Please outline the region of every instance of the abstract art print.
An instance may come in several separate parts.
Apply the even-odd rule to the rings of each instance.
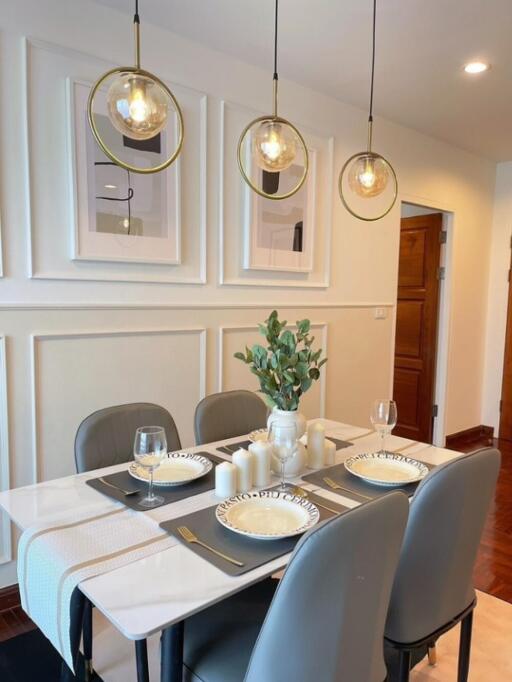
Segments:
[[[76,198],[72,258],[86,260],[113,261],[164,264],[180,264],[179,160],[163,172],[148,174],[135,173],[122,168],[106,157],[94,139],[87,120],[87,100],[91,85],[70,80],[71,130],[74,154],[73,171]],[[105,105],[96,112],[95,121],[102,137],[118,158],[141,167],[152,165],[167,157],[167,149],[173,145],[176,126],[171,124],[162,133],[147,141],[132,140],[124,136],[113,127],[108,117]]]
[[[263,197],[254,192],[246,185],[244,189],[243,215],[244,227],[244,244],[243,265],[244,269],[292,272],[311,272],[313,267],[315,228],[315,151],[310,149],[310,164],[308,176],[302,188],[292,196],[281,200],[275,200]],[[260,178],[260,186],[269,194],[274,192],[285,193],[295,186],[303,173],[303,165],[293,164],[286,171],[279,173],[269,173],[260,169],[254,169]]]

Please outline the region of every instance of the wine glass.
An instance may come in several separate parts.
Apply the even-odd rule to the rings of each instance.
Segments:
[[[379,454],[385,454],[385,438],[393,429],[396,425],[397,421],[397,406],[395,400],[385,399],[381,399],[374,402],[371,417],[371,422],[375,429],[379,433],[381,440],[381,444]]]
[[[296,454],[298,446],[297,442],[298,438],[298,430],[296,422],[285,422],[276,420],[271,423],[269,430],[268,440],[271,444],[273,453],[280,462],[281,466],[281,482],[278,490],[281,492],[287,492],[288,488],[285,482],[285,468],[286,462]]]
[[[147,470],[149,474],[149,483],[148,494],[139,503],[141,506],[150,508],[158,506],[164,502],[164,498],[154,494],[153,487],[153,479],[154,471],[159,467],[161,462],[167,455],[167,443],[165,430],[158,426],[147,426],[137,428],[134,443],[134,458],[138,465]]]

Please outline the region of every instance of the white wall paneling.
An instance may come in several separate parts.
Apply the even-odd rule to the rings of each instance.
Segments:
[[[170,83],[183,109],[186,131],[186,143],[179,158],[180,184],[181,262],[174,265],[71,260],[77,212],[72,169],[74,129],[69,103],[69,82],[94,82],[99,75],[112,65],[89,55],[33,39],[23,39],[26,100],[26,133],[28,186],[26,191],[30,201],[28,243],[29,273],[32,278],[45,279],[203,284],[206,280],[206,161],[207,95],[183,86]],[[184,192],[184,188],[194,187],[195,192]],[[88,125],[83,111],[84,126]]]
[[[154,402],[168,409],[175,420],[184,447],[194,443],[191,415],[195,406],[205,395],[206,379],[206,329],[199,328],[147,329],[123,331],[87,331],[72,333],[32,334],[33,481],[46,480],[74,473],[73,447],[76,430],[83,419],[93,412],[106,406],[134,402]]]
[[[264,339],[259,333],[257,324],[226,326],[220,327],[218,332],[217,391],[232,390],[239,388],[246,388],[250,390],[257,390],[259,386],[257,379],[250,371],[249,367],[233,356],[235,352],[244,350],[245,346],[251,347],[254,343],[263,343]],[[321,370],[321,377],[301,399],[300,410],[306,417],[325,416],[327,388],[327,363]],[[312,322],[311,327],[315,340],[314,348],[323,348],[323,356],[328,356],[328,324],[324,322]]]
[[[295,121],[303,134],[313,160],[312,169],[317,171],[310,176],[317,178],[312,194],[316,196],[315,207],[316,226],[313,257],[313,266],[311,272],[288,272],[247,270],[243,268],[244,248],[242,226],[245,220],[244,203],[247,191],[237,165],[237,146],[240,135],[248,122],[263,114],[240,105],[221,101],[220,133],[219,208],[220,233],[219,248],[219,284],[228,285],[268,287],[272,286],[302,288],[328,288],[330,281],[330,252],[332,225],[334,138],[313,131]]]
[[[6,490],[10,488],[9,465],[9,436],[8,413],[7,369],[6,350],[6,341],[5,337],[0,335],[0,490]],[[1,513],[0,518],[0,565],[11,561],[11,540],[10,525],[7,515]]]

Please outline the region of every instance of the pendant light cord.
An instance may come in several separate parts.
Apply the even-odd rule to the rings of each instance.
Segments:
[[[374,86],[375,59],[376,45],[376,10],[377,0],[373,0],[373,22],[372,45],[371,72],[370,96],[369,111],[369,123],[373,122],[373,108]]]
[[[278,82],[277,55],[278,33],[278,0],[275,0],[275,6],[274,29],[274,62],[273,85],[273,116],[277,118]]]
[[[139,4],[138,0],[135,0],[135,8],[134,19],[134,23],[140,23],[139,12]]]
[[[276,81],[278,79],[277,64],[277,54],[278,32],[278,0],[275,0],[275,10],[274,33],[274,72],[273,77]]]
[[[139,8],[139,4],[138,0],[135,0],[135,10],[133,22],[134,26],[135,53],[135,67],[137,70],[140,69],[140,25]]]

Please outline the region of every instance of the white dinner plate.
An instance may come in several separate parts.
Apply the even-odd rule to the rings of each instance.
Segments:
[[[262,428],[254,430],[248,435],[248,439],[252,442],[261,441],[267,441],[268,439],[268,430],[265,428]]]
[[[219,522],[231,531],[254,538],[266,540],[281,539],[297,535],[303,533],[316,524],[320,517],[318,508],[306,499],[292,494],[276,491],[260,491],[237,495],[226,500],[217,506],[216,517]]]
[[[416,460],[397,453],[388,452],[384,453],[368,453],[356,455],[347,459],[344,464],[346,469],[352,474],[370,483],[385,486],[400,486],[419,481],[427,475],[430,469],[424,464]]]
[[[183,452],[174,452],[169,454],[167,458],[163,459],[160,465],[154,472],[154,484],[161,486],[173,486],[182,485],[204,476],[211,471],[213,465],[210,460],[200,455]],[[128,471],[131,476],[139,480],[149,482],[149,471],[135,462],[131,462]]]

